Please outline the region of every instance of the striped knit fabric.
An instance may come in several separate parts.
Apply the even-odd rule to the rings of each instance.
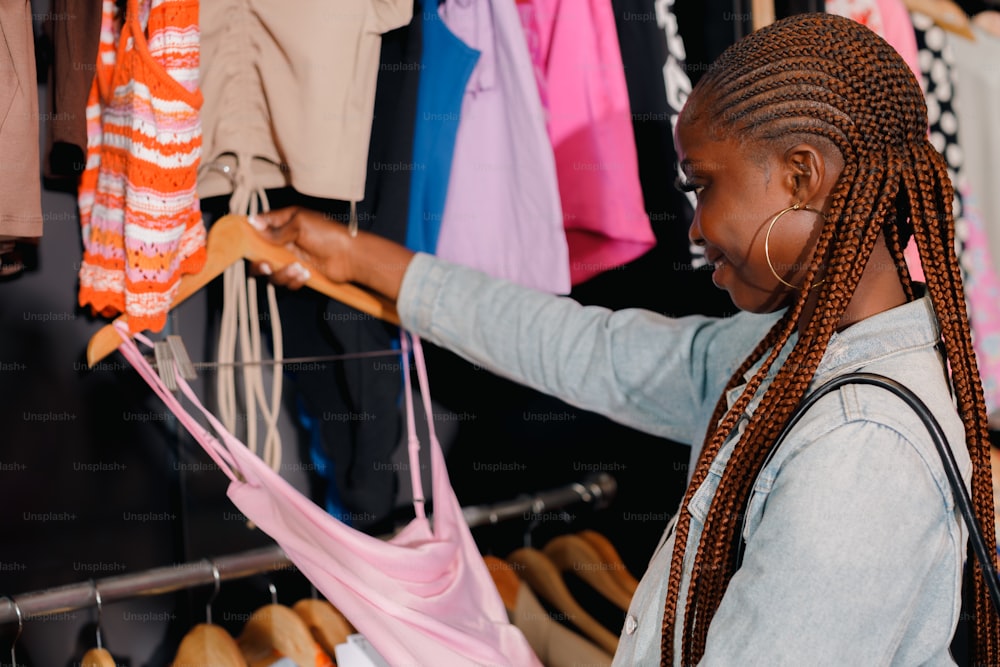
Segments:
[[[196,191],[196,178],[201,149],[199,69],[199,33],[198,0],[129,0],[125,20],[119,22],[115,0],[103,0],[103,17],[96,73],[87,108],[87,161],[78,192],[84,251],[79,277],[79,303],[108,318],[126,313],[131,332],[162,330],[182,274],[198,271],[204,264],[206,235]]]

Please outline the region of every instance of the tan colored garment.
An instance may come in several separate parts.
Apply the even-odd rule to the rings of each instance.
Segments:
[[[291,186],[303,194],[322,198],[358,201],[363,199],[382,33],[410,23],[414,0],[219,0],[201,3],[201,68],[203,152],[199,192],[201,198],[229,194],[244,186],[252,189]],[[231,169],[227,175],[219,166],[223,164]]]
[[[597,645],[563,625],[549,615],[527,584],[522,583],[518,590],[516,605],[513,611],[509,613],[511,623],[521,630],[533,650],[546,667],[577,667],[584,665],[591,667],[610,666],[614,657]]]
[[[38,90],[36,76],[32,15],[29,0],[6,0],[0,3],[0,31],[4,43],[0,56],[0,236],[25,237],[38,237],[42,235]]]

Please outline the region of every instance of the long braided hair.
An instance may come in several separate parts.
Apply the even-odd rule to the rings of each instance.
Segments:
[[[923,94],[909,67],[890,45],[864,26],[843,17],[822,13],[794,15],[753,33],[727,49],[694,88],[679,123],[707,122],[715,135],[757,146],[792,136],[833,144],[843,156],[845,166],[833,190],[814,256],[817,260],[802,279],[807,286],[820,281],[818,303],[808,322],[799,323],[810,290],[801,290],[785,313],[730,379],[726,389],[737,387],[755,364],[764,360],[730,410],[720,398],[683,502],[686,506],[795,330],[800,336],[764,393],[732,454],[712,502],[694,558],[681,626],[677,628],[681,577],[690,527],[690,513],[679,513],[663,621],[661,665],[674,665],[675,631],[680,633],[681,664],[697,664],[704,652],[708,629],[734,571],[735,538],[741,529],[741,512],[769,449],[804,396],[828,343],[847,308],[880,233],[890,249],[908,302],[917,298],[902,250],[911,237],[915,239],[931,299],[941,327],[947,364],[974,468],[972,498],[988,547],[995,549],[995,541],[986,408],[974,354],[955,243],[952,204],[954,192],[943,158],[927,140],[928,120]],[[976,663],[996,664],[1000,657],[1000,621],[993,611],[981,568],[975,568],[974,615]]]

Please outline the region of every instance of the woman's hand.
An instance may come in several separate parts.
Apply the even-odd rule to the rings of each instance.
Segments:
[[[315,211],[296,207],[290,207],[249,216],[249,222],[265,239],[276,245],[283,245],[294,253],[301,261],[284,267],[272,267],[265,263],[252,263],[251,273],[268,276],[273,283],[292,289],[299,289],[308,278],[310,270],[317,270],[334,282],[351,282],[353,278],[348,266],[349,252],[346,246],[351,239],[345,226]]]
[[[271,267],[261,263],[251,265],[251,271],[259,275],[267,275],[273,283],[292,289],[299,289],[308,278],[310,270],[318,270],[331,281],[356,283],[380,293],[393,300],[397,298],[405,271],[414,253],[405,247],[374,234],[361,232],[352,237],[346,226],[329,218],[318,212],[298,207],[289,207],[251,216],[250,222],[266,240],[277,245],[284,245],[302,260],[285,267]]]

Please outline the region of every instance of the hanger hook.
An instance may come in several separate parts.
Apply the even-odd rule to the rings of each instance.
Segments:
[[[10,654],[12,667],[17,667],[16,654],[15,650],[17,642],[21,635],[23,630],[23,617],[21,609],[14,598],[10,597],[5,597],[13,608],[16,614],[18,625],[17,633],[15,635],[11,643]]]
[[[546,510],[546,504],[542,498],[537,497],[532,501],[531,519],[526,525],[523,537],[523,546],[527,548],[532,548],[532,534],[534,530],[541,522],[542,513]]]
[[[218,567],[215,562],[210,560],[209,562],[211,566],[214,583],[214,591],[210,599],[206,604],[206,624],[212,624],[212,603],[214,602],[220,591],[221,585],[221,574]]]
[[[102,597],[99,588],[94,580],[91,580],[91,584],[93,588],[96,604],[97,612],[96,635],[96,645],[98,649],[103,649],[101,627],[101,623],[103,608]]]
[[[277,604],[277,596],[276,587],[273,581],[268,580],[268,588],[271,594],[272,604]]]

